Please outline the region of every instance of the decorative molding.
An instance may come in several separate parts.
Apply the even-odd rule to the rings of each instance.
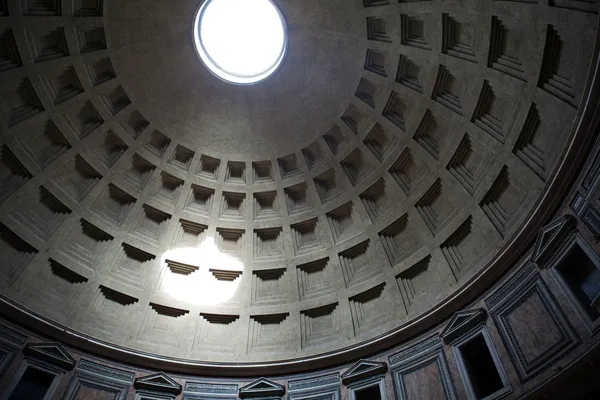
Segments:
[[[571,215],[565,214],[548,225],[544,226],[539,232],[535,243],[533,249],[531,258],[536,265],[540,268],[545,268],[548,261],[556,254],[570,234],[575,230],[577,223],[577,219]]]
[[[444,353],[443,345],[438,335],[436,334],[410,347],[390,356],[388,359],[390,363],[396,396],[397,400],[404,400],[408,399],[408,394],[405,383],[405,377],[431,365],[435,364],[438,375],[434,378],[438,378],[443,390],[445,400],[455,400],[456,396],[452,379]]]
[[[457,340],[472,330],[484,324],[487,318],[487,314],[484,308],[477,308],[479,309],[460,311],[455,313],[448,324],[440,334],[443,339],[444,343],[449,345],[454,343]]]
[[[561,358],[578,346],[580,342],[579,337],[543,280],[540,275],[531,264],[527,264],[485,301],[489,311],[498,329],[499,334],[507,350],[522,383],[526,382],[553,365]],[[552,329],[543,325],[526,325],[532,335],[541,335],[554,331],[557,337],[554,343],[549,345],[546,351],[532,357],[528,356],[515,329],[515,320],[510,318],[511,314],[530,300],[540,304],[543,309],[538,311],[537,319],[543,317],[540,311],[545,311],[548,321],[552,321],[554,325]]]
[[[164,373],[160,372],[155,374],[150,375],[136,378],[134,382],[134,387],[138,390],[156,392],[169,393],[174,395],[178,395],[182,390],[182,386],[174,380]]]
[[[240,398],[256,397],[279,396],[283,396],[285,393],[285,386],[276,383],[265,378],[260,378],[240,388],[238,392]]]
[[[129,383],[133,382],[135,376],[134,372],[127,371],[111,367],[96,363],[86,359],[81,359],[78,364],[77,369],[83,371],[103,376],[111,380],[116,380]]]
[[[205,394],[238,394],[238,384],[222,384],[210,383],[187,381],[189,382],[185,382],[184,392],[198,393]]]
[[[347,386],[351,383],[367,378],[380,374],[384,374],[388,368],[386,362],[381,362],[365,360],[359,360],[354,364],[345,372],[341,376],[342,383]]]
[[[26,358],[30,358],[41,361],[59,368],[64,371],[68,371],[74,368],[76,361],[59,343],[46,343],[38,344],[30,343],[25,346],[23,352]]]

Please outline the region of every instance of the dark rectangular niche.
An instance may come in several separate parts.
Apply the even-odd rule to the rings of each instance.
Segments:
[[[562,278],[565,282],[590,319],[594,321],[600,317],[600,271],[579,245],[575,244],[569,251],[564,259],[557,265],[557,270]]]
[[[380,388],[379,385],[374,385],[376,386],[371,386],[363,389],[357,390],[355,392],[355,400],[383,400],[381,396]]]
[[[43,400],[55,377],[54,375],[48,373],[32,367],[27,367],[16,386],[7,400]]]
[[[465,366],[466,373],[468,374],[472,389],[477,399],[483,399],[503,389],[504,385],[495,364],[484,336],[480,333],[459,347],[460,352]]]

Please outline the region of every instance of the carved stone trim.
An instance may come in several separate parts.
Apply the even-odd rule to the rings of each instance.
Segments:
[[[129,389],[130,385],[121,381],[117,381],[101,376],[77,370],[73,376],[70,382],[64,398],[66,400],[73,400],[77,399],[79,390],[83,387],[89,387],[94,389],[113,393],[114,395],[113,400],[125,400]]]
[[[182,386],[174,380],[167,375],[161,372],[162,373],[153,374],[148,376],[136,378],[134,382],[134,387],[138,390],[145,390],[154,392],[165,393],[169,393],[177,395],[182,392]]]
[[[448,324],[440,334],[446,344],[451,344],[475,328],[484,324],[487,318],[487,312],[482,308],[477,308],[479,309],[462,311],[455,313]]]
[[[213,383],[197,382],[189,381],[185,382],[184,391],[186,392],[206,394],[238,394],[238,384],[221,384]]]
[[[521,382],[524,383],[552,365],[559,359],[579,345],[580,341],[576,332],[562,311],[548,288],[538,272],[528,274],[525,279],[520,279],[522,274],[515,275],[492,296],[486,300],[489,312],[493,319],[503,342],[514,365]],[[531,359],[527,359],[525,352],[521,346],[508,318],[513,311],[526,301],[532,296],[537,296],[545,309],[551,317],[560,336],[555,344],[546,352]],[[523,268],[527,271],[532,269]]]
[[[265,378],[260,378],[240,388],[238,393],[240,398],[259,397],[261,398],[269,396],[283,396],[285,393],[285,387],[282,385],[276,383]]]
[[[26,345],[23,351],[26,358],[35,359],[54,366],[64,371],[68,371],[73,369],[76,362],[64,348],[58,343],[51,343],[35,344],[31,343]]]
[[[384,374],[388,368],[386,362],[380,362],[365,360],[359,360],[354,364],[343,374],[341,376],[342,383],[345,385],[370,377],[380,374]]]
[[[577,219],[571,215],[566,214],[540,229],[534,246],[531,258],[539,268],[545,268],[547,262],[551,259],[564,243],[564,242],[575,229],[577,224]]]
[[[456,397],[452,379],[444,353],[442,343],[438,335],[434,335],[422,341],[389,357],[396,396],[396,399],[403,400],[408,399],[408,394],[404,382],[404,376],[435,363],[439,374],[439,378],[444,390],[444,400],[454,400]]]

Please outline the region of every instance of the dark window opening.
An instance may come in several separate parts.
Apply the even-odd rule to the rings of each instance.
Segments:
[[[585,252],[576,244],[570,251],[557,268],[558,272],[569,287],[577,300],[591,319],[596,320],[600,315],[600,308],[591,305],[592,301],[600,294],[600,271],[589,258]]]
[[[478,399],[484,398],[503,388],[503,384],[487,344],[483,335],[479,334],[468,342],[462,345],[460,349],[473,390]]]
[[[42,371],[34,368],[28,367],[25,371],[9,398],[9,400],[42,400],[50,387],[55,377],[54,375]]]
[[[355,396],[356,400],[382,400],[379,385],[374,385],[376,386],[372,386],[362,389],[358,390],[355,392]]]

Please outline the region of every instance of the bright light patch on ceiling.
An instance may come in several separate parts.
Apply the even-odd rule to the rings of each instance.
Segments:
[[[162,265],[167,264],[169,260],[195,267],[195,271],[183,274],[165,270],[159,291],[163,291],[168,295],[177,300],[197,305],[219,305],[229,300],[235,295],[241,280],[240,276],[232,280],[218,280],[212,270],[229,271],[243,273],[243,262],[219,250],[212,237],[207,237],[199,247],[183,247],[172,249],[164,253],[161,258]]]
[[[196,48],[202,60],[212,73],[224,80],[238,84],[251,84],[264,80],[276,70],[283,60],[287,45],[285,23],[281,14],[271,0],[206,0],[200,8],[196,16],[194,30],[194,36]]]

